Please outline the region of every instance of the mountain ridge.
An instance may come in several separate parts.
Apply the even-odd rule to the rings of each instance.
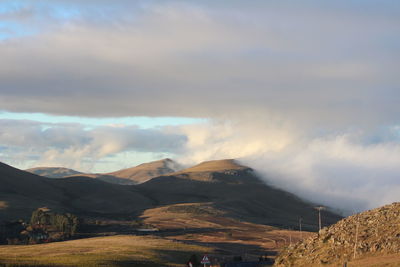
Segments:
[[[30,168],[25,170],[25,171],[38,175],[50,178],[63,178],[75,175],[80,175],[84,174],[84,173],[77,171],[73,169],[62,167],[33,167],[35,168]]]
[[[286,228],[298,228],[298,218],[303,216],[303,229],[315,230],[317,226],[316,214],[312,204],[292,194],[265,184],[256,175],[252,169],[229,160],[208,162],[197,167],[186,173],[180,171],[177,176],[169,174],[157,177],[137,185],[121,185],[108,183],[83,176],[76,176],[59,179],[46,178],[22,171],[9,166],[2,171],[0,167],[0,201],[6,202],[7,208],[2,210],[0,216],[14,218],[26,218],[34,210],[40,207],[47,206],[55,210],[70,212],[78,215],[129,218],[136,216],[148,208],[184,203],[211,203],[216,209],[224,211],[226,215],[241,220]],[[342,217],[327,211],[326,210],[326,223],[334,223]],[[227,164],[236,164],[232,169],[226,168]],[[13,180],[15,184],[8,184],[9,179]],[[213,169],[209,168],[211,163]]]
[[[83,176],[100,180],[111,183],[125,185],[131,185],[145,182],[155,177],[175,172],[180,168],[179,164],[168,158],[140,164],[136,166],[111,172],[101,173],[83,173],[72,169],[61,167],[39,167],[27,169],[26,171],[42,176],[50,178],[64,178],[76,176]]]

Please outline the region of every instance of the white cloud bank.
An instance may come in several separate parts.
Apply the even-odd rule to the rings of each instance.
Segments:
[[[198,124],[148,129],[141,129],[135,126],[106,126],[87,129],[82,125],[64,124],[50,124],[44,126],[38,122],[2,120],[0,124],[0,157],[9,163],[26,167],[37,166],[63,166],[86,171],[109,171],[132,166],[139,163],[135,157],[140,157],[144,160],[152,160],[167,156],[175,158],[185,165],[197,164],[202,161],[227,158],[236,158],[255,169],[268,184],[290,191],[308,200],[320,203],[349,212],[363,210],[399,200],[400,188],[400,146],[398,128],[387,128],[384,133],[380,132],[378,136],[386,135],[386,140],[376,140],[376,136],[368,132],[352,131],[323,135],[313,135],[288,122],[278,121],[266,124],[258,120],[214,121]],[[152,153],[150,157],[143,158],[144,153]]]
[[[320,203],[349,212],[364,210],[399,200],[400,190],[400,146],[398,129],[386,129],[386,135],[391,136],[388,140],[375,142],[376,137],[369,132],[352,131],[321,136],[311,136],[307,133],[286,124],[272,125],[255,124],[255,120],[238,123],[226,123],[210,125],[201,125],[184,127],[184,132],[188,135],[187,153],[181,160],[185,162],[197,162],[205,160],[227,158],[238,158],[245,164],[254,168],[268,184],[287,190],[316,203]]]

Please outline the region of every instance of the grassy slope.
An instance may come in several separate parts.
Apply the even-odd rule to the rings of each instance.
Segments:
[[[23,246],[0,246],[0,264],[9,264],[8,266],[23,264],[26,266],[89,266],[171,266],[182,266],[188,259],[191,255],[195,253],[199,255],[210,251],[210,248],[186,244],[166,239],[150,236],[122,236],[101,237],[46,244]]]
[[[246,222],[233,219],[225,216],[225,213],[214,208],[211,203],[184,203],[156,208],[145,211],[142,217],[145,223],[151,224],[160,229],[176,230],[166,236],[168,238],[176,239],[188,242],[194,244],[206,245],[213,248],[220,255],[230,256],[246,254],[249,259],[255,260],[267,251],[273,255],[282,247],[289,243],[291,238],[293,242],[299,241],[302,237],[306,239],[314,233],[283,230],[274,227]]]
[[[55,211],[76,213],[78,215],[114,217],[127,219],[127,216],[131,217],[140,214],[143,210],[161,205],[197,202],[213,202],[217,208],[227,211],[231,216],[252,222],[285,227],[297,227],[299,215],[303,217],[304,229],[315,229],[316,223],[316,213],[311,205],[286,192],[273,188],[262,183],[249,169],[245,169],[231,160],[205,162],[193,168],[188,177],[167,176],[155,178],[145,183],[135,186],[126,186],[111,184],[85,177],[74,177],[63,179],[51,179],[42,177],[10,167],[4,164],[0,164],[0,199],[3,208],[0,214],[0,219],[16,219],[29,217],[32,211],[40,207],[47,206]],[[324,217],[324,222],[329,223],[336,222],[340,217],[327,213]],[[191,178],[192,174],[196,174],[201,179],[211,177],[211,181],[199,181]],[[216,172],[208,172],[212,169]]]
[[[209,161],[203,162],[197,165],[180,171],[173,174],[174,175],[180,173],[204,172],[219,172],[229,170],[242,170],[249,169],[248,167],[240,165],[238,162],[232,159],[228,159],[224,160],[219,160]]]
[[[348,263],[348,267],[361,267],[359,266],[366,267],[396,267],[400,266],[400,254],[398,253],[396,254],[379,254],[372,256],[364,257],[360,259],[356,259],[351,261]]]
[[[170,167],[177,164],[172,161],[173,160],[167,159],[160,160],[141,164],[135,167],[120,170],[115,172],[107,173],[107,175],[114,176],[119,178],[128,179],[133,181],[137,183],[142,183],[151,179],[155,177],[168,174],[175,171]]]
[[[377,253],[374,255],[365,256],[358,258],[354,259],[347,262],[347,267],[396,267],[400,266],[400,255],[399,253],[393,254],[387,254]],[[323,265],[325,267],[341,267],[344,265],[344,261],[340,263]],[[313,265],[307,264],[306,267],[321,266],[320,264],[316,265]],[[301,265],[295,265],[301,267],[303,266]]]
[[[62,179],[54,179],[38,176],[0,163],[0,200],[1,204],[0,220],[5,220],[26,219],[30,217],[32,211],[40,207],[47,206],[55,211],[66,212],[66,211],[78,214],[86,214],[90,213],[99,215],[103,214],[113,216],[128,214],[132,215],[152,206],[152,201],[142,194],[134,187],[111,184],[93,179],[82,177],[77,177]]]
[[[216,207],[227,212],[230,216],[255,223],[277,226],[297,228],[299,216],[303,216],[303,229],[311,230],[315,230],[317,226],[317,214],[311,204],[303,201],[292,194],[273,188],[262,183],[253,182],[256,178],[250,173],[239,176],[220,173],[217,175],[219,180],[230,180],[234,181],[238,179],[244,180],[248,178],[252,182],[239,184],[222,182],[215,182],[199,181],[172,176],[156,178],[138,186],[146,195],[157,201],[157,205],[167,205],[179,203],[202,202],[213,202]],[[323,217],[326,224],[336,223],[341,217],[325,211]]]
[[[211,203],[186,203],[155,208],[147,210],[141,215],[145,223],[153,225],[161,230],[157,237],[153,236],[116,236],[86,239],[39,245],[21,246],[0,246],[0,263],[15,264],[23,264],[51,266],[114,266],[155,266],[172,265],[182,266],[192,253],[200,256],[206,252],[212,256],[220,259],[231,258],[236,255],[241,255],[248,260],[258,260],[259,256],[268,252],[271,257],[283,246],[288,243],[298,241],[301,237],[305,238],[315,234],[311,233],[282,230],[269,226],[239,221],[225,216],[224,212],[214,208]]]

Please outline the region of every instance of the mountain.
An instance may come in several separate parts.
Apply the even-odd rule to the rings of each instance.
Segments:
[[[234,170],[243,170],[252,169],[250,168],[242,165],[237,161],[233,159],[226,159],[222,160],[218,160],[206,161],[192,167],[188,168],[176,173],[197,173],[216,172],[222,172]]]
[[[132,185],[145,182],[155,177],[168,174],[176,171],[181,168],[177,163],[170,159],[166,158],[161,160],[141,164],[137,166],[108,173],[83,173],[70,169],[59,167],[40,167],[28,169],[26,171],[42,176],[52,178],[64,178],[74,176],[81,176],[98,179],[106,182],[111,183],[123,185]]]
[[[135,167],[124,169],[106,174],[106,175],[121,178],[128,179],[137,183],[142,183],[147,181],[155,177],[164,175],[172,173],[176,171],[180,168],[177,163],[170,159],[166,158],[161,160],[141,164]]]
[[[152,200],[148,198],[138,191],[137,188],[126,186],[110,184],[98,180],[85,177],[75,177],[60,179],[47,178],[17,169],[0,162],[0,201],[1,205],[0,219],[6,220],[25,218],[29,217],[32,211],[40,207],[46,206],[56,211],[69,212],[81,215],[100,216],[133,216],[144,209],[152,206]]]
[[[76,176],[60,179],[50,179],[19,170],[4,164],[0,164],[0,200],[1,206],[0,219],[15,219],[28,217],[32,211],[40,207],[46,206],[56,211],[67,211],[78,215],[96,217],[123,218],[128,219],[141,214],[147,209],[161,206],[185,203],[206,203],[214,209],[222,211],[224,216],[250,222],[294,229],[298,229],[299,217],[303,217],[303,229],[315,230],[317,226],[317,214],[312,204],[300,199],[294,195],[266,184],[259,179],[251,168],[241,165],[236,160],[222,160],[205,162],[185,170],[153,178],[141,184],[128,186],[106,183],[98,179]],[[341,217],[329,211],[324,211],[324,224],[331,224],[337,222]],[[135,170],[141,169],[147,175],[148,166],[160,166],[166,169],[167,159],[155,164],[143,165]]]
[[[28,172],[38,175],[50,178],[63,178],[75,175],[82,175],[83,173],[76,171],[75,170],[61,167],[35,167],[37,168],[32,168],[25,170]]]
[[[280,254],[276,261],[276,266],[319,266],[322,264],[331,264],[334,266],[342,266],[344,262],[349,262],[350,266],[399,266],[400,260],[398,254],[400,247],[400,203],[394,203],[382,207],[357,214],[344,219],[329,227],[323,229],[315,236],[289,247]]]
[[[218,160],[205,162],[190,168],[165,176],[157,177],[137,186],[157,203],[158,206],[180,203],[212,203],[215,208],[223,211],[229,216],[251,222],[297,229],[299,224],[299,218],[303,217],[303,229],[316,230],[317,224],[317,215],[313,204],[300,199],[294,195],[266,184],[258,178],[251,168],[244,166],[233,160]],[[331,224],[342,218],[330,211],[324,211],[325,224]]]
[[[252,172],[251,168],[244,166],[232,159],[226,159],[224,160],[219,160],[209,161],[203,162],[195,166],[176,172],[169,174],[169,176],[179,177],[180,178],[200,181],[211,182],[216,182],[220,181],[237,183],[244,182],[248,183],[251,182],[255,182],[259,183],[262,182],[258,179],[253,179],[253,177],[246,174]],[[243,177],[245,177],[245,181],[241,181]]]

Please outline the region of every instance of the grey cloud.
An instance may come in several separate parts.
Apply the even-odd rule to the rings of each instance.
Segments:
[[[120,1],[121,5],[116,8],[107,1],[96,1],[96,9],[92,9],[95,1],[73,1],[82,12],[73,18],[58,18],[43,11],[25,19],[40,31],[35,35],[0,41],[0,109],[18,112],[38,112],[84,116],[180,116],[213,118],[210,124],[185,126],[171,130],[165,128],[146,130],[130,127],[101,127],[88,131],[77,125],[44,127],[31,123],[1,122],[0,135],[1,155],[7,158],[14,151],[13,160],[31,156],[31,162],[61,158],[67,163],[94,158],[98,160],[129,150],[148,152],[169,152],[183,155],[181,161],[197,163],[203,160],[226,158],[240,158],[263,174],[268,182],[313,200],[345,209],[347,203],[354,203],[354,209],[364,209],[397,200],[400,190],[396,177],[399,172],[399,117],[400,113],[399,54],[400,5],[391,1],[361,1],[252,1],[252,5],[244,1]],[[28,147],[30,151],[20,151],[22,146]],[[72,1],[56,1],[67,5]]]
[[[0,105],[5,110],[91,116],[110,116],[131,115],[216,117],[220,114],[234,114],[253,111],[277,113],[303,122],[330,123],[397,122],[399,111],[397,103],[399,99],[397,36],[399,19],[392,16],[376,15],[354,11],[355,15],[337,8],[332,10],[306,5],[297,11],[285,5],[270,6],[260,2],[256,8],[238,6],[216,9],[198,4],[175,2],[160,3],[156,1],[132,15],[119,20],[112,14],[113,23],[102,24],[88,16],[31,37],[6,41],[0,44],[0,80]]]

